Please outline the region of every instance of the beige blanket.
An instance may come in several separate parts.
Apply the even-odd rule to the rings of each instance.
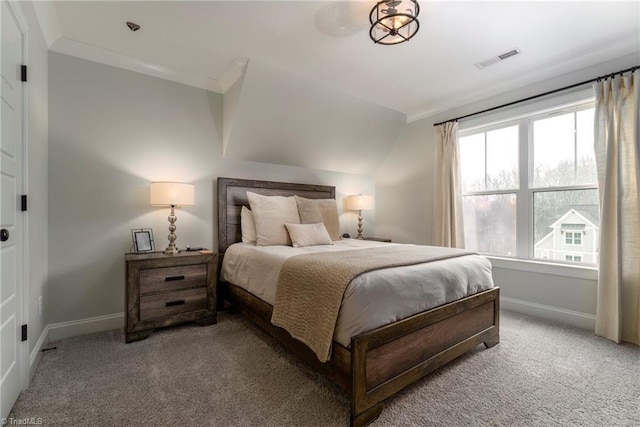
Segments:
[[[280,271],[273,313],[271,321],[274,325],[284,328],[295,338],[303,342],[314,351],[321,362],[329,360],[331,353],[331,346],[338,314],[344,293],[351,280],[362,273],[379,269],[411,265],[467,255],[473,253],[464,250],[440,247],[409,245],[391,245],[387,247],[353,250],[348,253],[338,252],[316,253],[291,257],[283,265]]]

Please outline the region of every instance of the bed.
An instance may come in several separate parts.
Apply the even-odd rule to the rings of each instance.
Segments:
[[[375,420],[382,410],[384,400],[443,365],[483,343],[488,348],[499,343],[499,288],[495,287],[419,312],[397,321],[352,336],[348,343],[343,339],[333,342],[330,359],[324,363],[319,361],[317,355],[301,342],[295,339],[285,330],[272,324],[273,306],[242,287],[230,282],[220,281],[220,296],[243,314],[345,390],[351,399],[351,426],[364,426]],[[240,214],[242,206],[248,206],[247,191],[269,196],[287,196],[296,195],[311,199],[335,199],[335,188],[330,186],[219,178],[218,183],[218,249],[220,263],[230,246],[241,241]]]

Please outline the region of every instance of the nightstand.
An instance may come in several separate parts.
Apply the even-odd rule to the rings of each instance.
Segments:
[[[145,254],[125,254],[126,307],[125,316],[125,331],[127,343],[145,339],[157,328],[193,321],[203,326],[215,324],[217,319],[216,300],[216,288],[217,254],[206,254],[185,251],[174,255],[167,255],[161,252]]]
[[[374,241],[391,243],[392,241],[393,240],[385,238],[369,237],[364,237],[364,240]]]

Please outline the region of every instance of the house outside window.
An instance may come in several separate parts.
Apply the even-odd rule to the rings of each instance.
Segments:
[[[491,124],[462,128],[459,137],[460,161],[463,195],[463,210],[466,248],[484,253],[519,258],[578,262],[592,264],[597,263],[598,221],[599,215],[596,164],[593,149],[593,102],[588,100],[569,105],[530,112],[511,119],[503,114],[503,119]]]
[[[571,209],[549,226],[550,232],[534,244],[535,258],[544,258],[544,252],[550,252],[550,259],[557,259],[575,262],[596,263],[597,259],[598,229],[597,221],[589,212],[578,209]],[[577,250],[580,252],[578,262],[573,258]],[[572,255],[571,259],[567,258],[566,255]]]

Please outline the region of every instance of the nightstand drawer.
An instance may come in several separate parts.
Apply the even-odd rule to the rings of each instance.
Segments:
[[[155,292],[185,289],[197,287],[205,287],[207,284],[207,264],[197,264],[191,265],[146,269],[140,270],[140,291],[141,295]]]
[[[169,292],[140,297],[140,320],[146,320],[188,312],[207,309],[207,287],[199,288],[173,292]]]

